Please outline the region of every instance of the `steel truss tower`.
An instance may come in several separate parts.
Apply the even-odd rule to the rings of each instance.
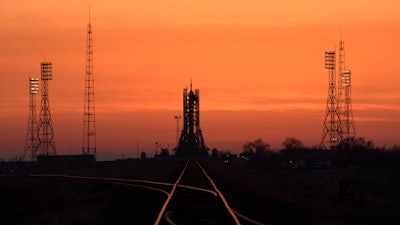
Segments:
[[[86,64],[85,85],[84,108],[83,136],[82,147],[82,155],[96,155],[96,132],[95,109],[94,86],[93,63],[93,56],[92,33],[92,27],[90,21],[90,15],[89,17],[89,22],[87,28],[87,35],[86,58]]]
[[[41,65],[41,104],[39,120],[38,135],[38,143],[36,153],[38,155],[56,155],[56,151],[55,144],[54,134],[51,117],[49,102],[48,81],[52,79],[52,62],[42,62]]]
[[[329,83],[327,103],[322,136],[321,147],[325,149],[334,149],[337,145],[342,139],[342,135],[340,129],[341,125],[338,101],[336,91],[337,91],[336,86],[336,51],[325,51],[325,67],[328,71],[329,79]]]
[[[186,87],[183,91],[183,127],[179,141],[179,143],[176,149],[176,156],[183,156],[187,157],[196,156],[203,156],[208,154],[200,127],[200,112],[199,95],[199,91],[197,88],[193,93],[192,88],[192,81],[190,84],[190,89],[189,94]]]
[[[349,140],[349,138],[354,137],[356,134],[354,122],[352,109],[351,90],[351,71],[347,69],[346,70],[345,61],[344,41],[341,39],[339,43],[339,65],[338,72],[340,76],[338,78],[339,95],[338,97],[340,116],[341,124],[340,131],[342,134],[343,140]]]
[[[25,158],[29,153],[31,160],[35,160],[36,156],[35,152],[38,144],[37,131],[38,126],[37,124],[36,103],[36,97],[39,92],[39,78],[31,78],[33,77],[29,78],[29,113],[26,134],[24,152],[23,158]]]

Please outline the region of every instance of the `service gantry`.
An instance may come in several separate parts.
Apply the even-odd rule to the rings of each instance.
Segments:
[[[37,123],[36,96],[38,95],[39,91],[39,78],[34,77],[30,77],[29,80],[29,113],[26,134],[24,152],[23,158],[25,159],[29,154],[30,156],[30,160],[33,160],[32,161],[36,159],[36,150],[38,142],[37,131],[38,126]]]
[[[38,133],[38,144],[36,150],[36,155],[56,155],[56,151],[54,135],[49,102],[49,96],[48,81],[52,80],[52,62],[42,62],[41,65],[41,105],[39,119],[39,126],[37,131]]]
[[[94,86],[93,63],[93,56],[92,33],[92,27],[90,21],[90,11],[89,13],[89,22],[87,28],[87,35],[86,58],[86,62],[85,85],[84,108],[83,132],[82,149],[82,155],[96,155],[96,131],[95,108]]]
[[[190,82],[190,89],[189,93],[186,87],[183,91],[183,127],[179,141],[179,143],[176,149],[176,156],[181,157],[206,156],[208,154],[207,150],[200,127],[200,112],[199,93],[199,89],[196,89],[193,93],[192,88],[192,82]]]

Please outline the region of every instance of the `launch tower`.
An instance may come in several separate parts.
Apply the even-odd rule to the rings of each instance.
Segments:
[[[199,95],[199,91],[197,88],[193,93],[192,88],[192,82],[190,82],[190,89],[189,93],[186,87],[183,91],[183,127],[179,141],[179,143],[176,149],[176,156],[186,157],[199,156],[203,156],[208,154],[204,141],[200,127],[200,110]]]

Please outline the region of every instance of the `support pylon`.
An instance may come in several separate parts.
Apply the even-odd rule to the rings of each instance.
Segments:
[[[32,161],[36,159],[36,150],[38,142],[37,131],[38,126],[37,124],[36,101],[36,97],[39,92],[39,78],[30,77],[29,80],[29,113],[27,126],[25,142],[24,153],[23,157],[24,159],[29,155]]]
[[[38,143],[36,153],[36,155],[56,155],[56,151],[54,135],[49,102],[49,96],[48,81],[52,80],[52,62],[42,62],[41,65],[41,104],[39,120],[38,135]]]

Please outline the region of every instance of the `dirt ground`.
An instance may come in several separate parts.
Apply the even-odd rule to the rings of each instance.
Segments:
[[[337,224],[400,224],[400,170],[392,169],[378,170],[365,170],[353,168],[339,171],[335,170],[276,170],[272,169],[263,171],[246,168],[240,161],[227,163],[215,161],[201,161],[215,179],[230,203],[232,208],[241,213],[266,224]]]
[[[284,224],[346,225],[351,224],[400,224],[400,168],[376,168],[372,169],[350,168],[343,170],[307,170],[277,169],[257,170],[249,168],[240,160],[227,163],[218,160],[204,159],[200,161],[223,193],[232,208],[245,216],[269,225]],[[15,175],[11,176],[0,176],[0,224],[8,225],[31,224],[86,224],[152,224],[154,217],[164,200],[165,196],[161,197],[153,192],[135,191],[109,184],[58,178],[44,178]],[[141,179],[174,183],[184,164],[184,160],[159,159],[161,160],[130,160],[96,163],[96,166],[86,170],[65,170],[71,173],[82,175]]]
[[[25,170],[24,175],[14,175],[0,176],[0,224],[5,225],[48,225],[72,225],[132,224],[153,224],[157,214],[166,198],[164,194],[141,189],[135,189],[105,183],[55,177],[33,177],[26,175],[30,172]],[[164,160],[130,160],[106,162],[100,162],[88,169],[76,169],[66,168],[58,169],[61,173],[78,175],[153,180],[166,182],[175,181],[178,173],[182,169],[184,160]]]

